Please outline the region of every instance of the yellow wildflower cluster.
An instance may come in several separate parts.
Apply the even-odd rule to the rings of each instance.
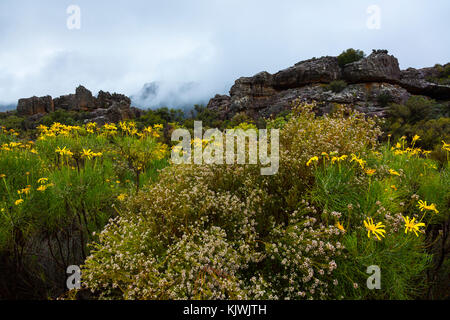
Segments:
[[[41,178],[37,181],[40,186],[35,190],[42,192],[43,192],[49,188],[49,187],[53,187],[55,185],[52,183],[48,183],[47,185],[48,179],[49,178]]]
[[[81,126],[76,126],[64,125],[60,123],[56,122],[49,127],[48,127],[44,125],[39,125],[37,128],[40,134],[39,138],[37,139],[42,140],[43,140],[47,138],[48,137],[63,136],[68,137],[72,135],[73,133],[77,133],[81,130]]]
[[[93,159],[91,158],[101,157],[102,155],[102,153],[101,152],[95,153],[90,150],[92,149],[87,149],[87,150],[83,148],[83,151],[81,153],[81,157],[83,158],[87,158],[89,160]]]
[[[73,153],[68,149],[65,146],[61,149],[60,147],[56,147],[58,148],[54,151],[57,153],[61,156],[64,157],[72,157],[73,155]]]
[[[22,197],[22,195],[29,196],[31,192],[32,188],[31,185],[27,185],[24,189],[17,190],[17,194],[18,194],[20,198],[16,200],[15,199],[14,205],[18,206],[24,203],[25,200]],[[48,182],[48,178],[41,178],[37,180],[37,181],[39,185],[36,189],[38,191],[43,192],[49,188],[54,186],[54,184],[52,183],[46,183]],[[0,175],[0,178],[5,178],[5,174],[1,174],[3,175]]]
[[[384,237],[386,231],[384,230],[385,226],[379,221],[376,225],[370,217],[363,223],[368,232],[368,236],[370,239],[371,234],[375,235],[379,241],[381,240],[380,236]],[[418,236],[418,232],[423,233],[425,232],[419,228],[427,226],[422,221],[416,222],[415,218],[411,219],[408,215],[407,217],[402,216],[404,220],[405,224],[405,235],[409,232],[414,232],[416,236]],[[417,207],[419,207],[420,211],[432,211],[436,213],[439,213],[434,203],[428,205],[426,201],[419,200]],[[338,223],[336,226],[340,229],[344,231],[343,226]],[[395,187],[396,186],[390,186]]]
[[[444,141],[441,142],[443,143],[442,150],[446,151],[447,159],[448,162],[449,160],[450,144],[449,144]]]
[[[17,191],[18,194],[20,195],[24,194],[25,195],[29,195],[30,193],[31,186],[28,185],[27,187]]]
[[[36,150],[32,147],[34,146],[34,142],[33,141],[29,141],[24,143],[20,142],[15,142],[5,143],[1,145],[0,150],[0,151],[4,151],[23,150],[28,150],[32,152],[32,153],[36,153]]]
[[[90,122],[82,126],[73,126],[65,125],[56,122],[50,127],[43,125],[39,125],[37,128],[40,134],[38,140],[43,140],[49,137],[63,136],[67,137],[80,134],[83,132],[90,134],[96,134],[108,136],[115,136],[120,132],[125,135],[130,136],[144,137],[145,136],[152,136],[156,138],[160,137],[163,126],[162,124],[157,124],[153,126],[149,126],[140,132],[137,128],[135,123],[122,121],[117,125],[113,123],[108,123],[99,128],[97,124],[98,123]]]
[[[335,162],[339,162],[338,163],[342,161],[343,161],[349,157],[347,155],[343,155],[341,156],[333,156],[331,160],[331,163],[334,164]]]
[[[402,136],[399,141],[393,146],[391,148],[395,155],[407,155],[408,157],[415,156],[419,157],[421,155],[428,156],[431,152],[431,151],[420,149],[422,148],[415,148],[415,143],[420,140],[420,136],[416,135],[412,138],[411,147],[407,147],[406,137]]]
[[[143,135],[145,135],[152,136],[156,138],[160,137],[160,131],[162,130],[163,126],[164,125],[158,124],[157,124],[153,126],[154,127],[150,126],[146,127],[143,131]]]
[[[449,144],[444,141],[441,142],[443,143],[442,150],[444,150],[448,152],[450,152],[450,144]]]
[[[168,151],[168,146],[165,144],[160,144],[159,142],[158,146],[153,153],[154,157],[158,160],[161,160],[167,155]]]
[[[115,124],[105,124],[101,130],[105,135],[109,136],[113,136],[118,134],[119,130],[123,135],[130,136],[136,136],[142,138],[147,136],[151,136],[158,139],[161,135],[161,131],[164,125],[160,124],[155,124],[153,127],[149,126],[145,128],[140,132],[137,128],[135,122],[120,122],[117,127]]]
[[[118,130],[117,126],[113,123],[109,124],[107,122],[102,128],[103,134],[107,136],[115,136],[117,134]]]
[[[117,198],[117,200],[122,201],[124,201],[126,198],[126,194],[122,194],[124,193],[120,194]]]
[[[97,127],[97,123],[93,122],[91,122],[86,124],[86,130],[88,133],[95,134],[93,133],[97,132],[98,128]]]
[[[345,161],[343,160],[349,159],[349,162],[352,163],[354,162],[358,164],[364,171],[367,175],[371,176],[377,171],[374,169],[365,169],[367,162],[361,158],[354,154],[350,154],[350,159],[347,154],[346,156],[345,154],[340,156],[336,155],[336,151],[329,154],[325,152],[322,152],[321,155],[325,162],[326,159],[330,159],[330,155],[331,157],[331,164],[338,163],[340,166],[340,162]],[[317,162],[319,161],[319,157],[317,156],[313,156],[307,161],[306,166],[310,166],[313,162]]]
[[[360,158],[354,154],[351,154],[351,158],[350,162],[355,162],[359,164],[362,169],[364,169],[366,164],[366,161]]]
[[[133,136],[138,134],[139,133],[134,122],[130,122],[128,123],[121,121],[123,122],[119,122],[119,127],[121,130],[121,131],[127,135]]]
[[[1,126],[0,129],[1,129],[0,133],[7,135],[17,136],[20,134],[13,129],[9,129],[9,131],[5,126]]]

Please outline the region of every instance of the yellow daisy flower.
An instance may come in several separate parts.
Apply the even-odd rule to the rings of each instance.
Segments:
[[[389,173],[392,175],[395,175],[400,176],[400,173],[392,169],[389,169]]]
[[[370,239],[370,235],[371,233],[376,236],[378,240],[382,240],[381,239],[379,236],[385,237],[384,234],[386,231],[384,230],[385,226],[380,222],[379,222],[375,225],[372,218],[368,218],[366,222],[366,220],[364,221],[364,225],[368,231],[367,235]]]
[[[419,229],[421,226],[425,226],[425,224],[420,222],[418,223],[414,223],[415,219],[416,218],[412,218],[410,221],[410,219],[407,215],[407,217],[403,217],[403,218],[405,222],[405,234],[407,234],[409,232],[414,232],[416,236],[418,236],[417,231],[421,232],[421,230]]]
[[[306,166],[307,166],[309,167],[313,161],[317,161],[316,162],[319,160],[317,156],[313,156],[315,157],[311,157],[306,164]]]

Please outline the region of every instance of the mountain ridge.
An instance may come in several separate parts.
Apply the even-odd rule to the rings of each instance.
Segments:
[[[412,95],[423,95],[430,98],[449,101],[450,97],[450,86],[432,82],[428,79],[439,77],[441,71],[437,66],[419,69],[409,68],[401,71],[397,58],[388,54],[388,50],[374,50],[371,54],[356,61],[340,66],[337,57],[327,56],[301,61],[292,66],[273,74],[263,71],[251,77],[242,77],[236,80],[228,95],[217,95],[208,102],[207,108],[217,113],[221,119],[229,119],[238,113],[244,113],[251,118],[268,117],[289,109],[293,101],[298,99],[308,102],[314,101],[318,102],[323,112],[330,111],[335,103],[352,106],[359,111],[372,115],[385,116],[387,102],[403,103]],[[340,80],[341,89],[335,90],[330,86]],[[445,69],[449,66],[447,62]]]
[[[317,102],[322,113],[330,112],[335,104],[343,104],[370,115],[385,116],[388,103],[404,103],[413,95],[422,95],[429,98],[446,101],[450,101],[450,86],[446,83],[442,84],[431,79],[439,79],[443,70],[450,69],[450,63],[420,69],[410,68],[400,70],[398,60],[386,50],[374,50],[369,56],[341,65],[338,57],[326,56],[304,60],[273,74],[263,71],[251,77],[241,77],[237,79],[227,95],[217,95],[210,99],[206,108],[215,112],[220,120],[230,119],[238,113],[244,113],[251,118],[266,118],[290,109],[294,101]],[[135,95],[128,97],[122,94],[100,91],[95,98],[88,89],[80,85],[74,93],[53,98],[49,96],[19,99],[16,110],[18,115],[28,117],[32,120],[38,120],[46,114],[59,110],[86,112],[86,120],[100,123],[120,121],[140,117],[144,111],[131,105],[136,101],[155,101],[162,90],[164,97],[170,97],[172,102],[181,101],[179,96],[196,96],[192,92],[198,89],[198,84],[191,82],[182,82],[174,89],[166,89],[161,82],[149,82]],[[165,105],[162,99],[159,104]]]

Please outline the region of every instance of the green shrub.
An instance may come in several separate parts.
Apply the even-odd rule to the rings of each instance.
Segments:
[[[402,119],[403,123],[412,124],[417,123],[418,121],[430,119],[433,115],[436,103],[435,101],[422,96],[411,96],[408,100],[404,105],[398,104],[392,104],[387,111],[387,114],[390,120],[393,119]]]
[[[450,83],[450,65],[448,62],[445,66],[439,65],[434,66],[438,69],[439,73],[437,77],[431,77],[426,80],[439,84],[444,85],[449,85]]]
[[[10,115],[2,119],[0,119],[0,126],[4,126],[7,129],[21,130],[25,128],[25,118],[15,115]]]
[[[384,108],[384,107],[389,106],[387,105],[393,101],[393,98],[390,93],[386,92],[381,92],[377,97],[377,101],[380,106]]]
[[[347,83],[345,81],[341,80],[337,80],[330,82],[330,83],[327,87],[328,90],[330,90],[335,93],[338,93],[342,91],[347,87]]]
[[[184,115],[182,110],[178,109],[168,109],[167,107],[164,107],[153,110],[149,109],[143,115],[137,119],[137,122],[141,127],[152,126],[156,124],[163,124],[163,125],[174,122],[182,122],[184,119]]]
[[[387,110],[387,117],[383,129],[386,133],[391,135],[391,140],[398,140],[401,136],[405,136],[410,139],[417,134],[422,138],[418,141],[418,145],[429,150],[440,149],[441,140],[449,141],[450,135],[449,118],[450,112],[450,105],[447,103],[437,103],[436,101],[420,96],[413,96],[404,104],[390,104]],[[443,158],[437,151],[434,156]]]
[[[316,117],[313,112],[314,105],[301,105],[293,109],[290,119],[275,119],[267,122],[268,127],[281,127],[280,144],[280,170],[275,176],[260,176],[259,165],[183,165],[166,167],[162,172],[157,183],[149,185],[128,200],[124,209],[103,231],[92,244],[92,250],[83,267],[84,286],[100,298],[112,299],[406,299],[422,297],[428,285],[425,274],[432,264],[431,253],[425,249],[438,243],[436,235],[405,234],[402,214],[421,219],[427,224],[426,230],[442,230],[442,223],[448,220],[449,184],[447,167],[440,171],[432,160],[419,157],[413,149],[383,147],[375,151],[380,132],[374,120],[341,108],[328,117]],[[382,290],[371,290],[366,287],[366,268],[371,265],[379,265],[382,273]],[[385,225],[386,236],[380,240],[368,235],[363,223],[369,217]],[[418,200],[426,200],[440,210],[440,214],[422,213],[417,206]],[[354,157],[366,159],[360,165]],[[376,170],[368,175],[367,168]]]
[[[335,280],[344,284],[349,281],[343,276],[337,280],[336,270],[338,258],[345,255],[342,232],[333,225],[335,221],[327,218],[323,206],[314,206],[305,201],[314,180],[312,168],[305,165],[308,159],[319,151],[345,153],[356,152],[361,154],[375,145],[379,132],[374,121],[356,113],[345,116],[349,111],[340,110],[329,117],[316,118],[312,110],[314,106],[302,105],[295,109],[288,121],[282,125],[280,141],[280,172],[274,176],[261,176],[257,165],[170,166],[162,171],[158,183],[148,186],[127,202],[127,209],[109,224],[92,246],[92,254],[86,261],[83,272],[86,286],[101,298],[150,299],[225,299],[340,298],[332,286]],[[356,193],[367,189],[355,184]],[[361,214],[353,218],[361,223]],[[359,264],[356,268],[362,270],[367,266]],[[408,254],[406,248],[400,255]],[[360,231],[360,238],[367,233]],[[323,199],[331,197],[327,192]],[[362,280],[358,276],[353,281]]]
[[[362,50],[356,50],[352,48],[351,48],[342,52],[338,57],[338,63],[341,68],[347,64],[358,61],[366,56]]]

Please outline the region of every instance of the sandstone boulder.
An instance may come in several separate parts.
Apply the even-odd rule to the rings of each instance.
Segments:
[[[18,101],[17,110],[19,115],[26,116],[31,116],[35,114],[43,114],[55,111],[54,110],[54,104],[51,96],[37,97],[36,96],[29,98],[21,99]]]
[[[131,112],[129,104],[121,102],[113,102],[113,103],[107,110],[106,116],[109,121],[110,122],[114,122],[116,123],[120,121],[132,119],[134,118],[134,114]]]
[[[55,110],[59,109],[63,109],[69,111],[90,111],[96,109],[96,99],[89,90],[82,86],[79,86],[76,90],[75,94],[64,95],[54,99]]]
[[[437,84],[430,81],[428,79],[439,76],[439,72],[435,66],[430,68],[423,68],[421,69],[409,68],[401,72],[401,77],[399,83],[413,93],[432,97],[436,99],[450,99],[450,86]]]
[[[96,104],[98,108],[108,108],[114,104],[115,103],[119,103],[130,106],[131,104],[131,99],[126,96],[122,94],[112,93],[114,94],[108,93],[110,92],[99,91],[97,98]]]
[[[341,68],[339,67],[337,58],[326,56],[327,57],[315,58],[300,62],[289,68],[280,71],[272,76],[272,87],[279,89],[286,89],[295,88],[314,83],[328,83],[341,78]]]
[[[398,60],[393,56],[388,54],[386,50],[375,50],[369,56],[358,61],[345,65],[343,69],[343,77],[347,82],[352,83],[377,82],[386,82],[395,83],[399,81],[401,76]]]
[[[39,98],[35,97],[27,99],[20,99],[17,108],[19,114],[27,116],[31,122],[40,120],[43,115],[59,109],[76,112],[83,111],[83,119],[87,122],[92,121],[101,124],[109,122],[117,122],[135,118],[142,115],[142,110],[137,108],[131,107],[131,100],[125,95],[100,91],[97,98],[92,95],[91,91],[80,85],[76,90],[74,94],[64,95],[54,99],[49,96]]]
[[[272,75],[267,72],[262,72],[252,77],[243,77],[237,80],[230,90],[231,99],[230,110],[235,113],[250,108],[259,109],[262,103],[264,105],[268,98],[273,96],[278,91],[272,87]]]

